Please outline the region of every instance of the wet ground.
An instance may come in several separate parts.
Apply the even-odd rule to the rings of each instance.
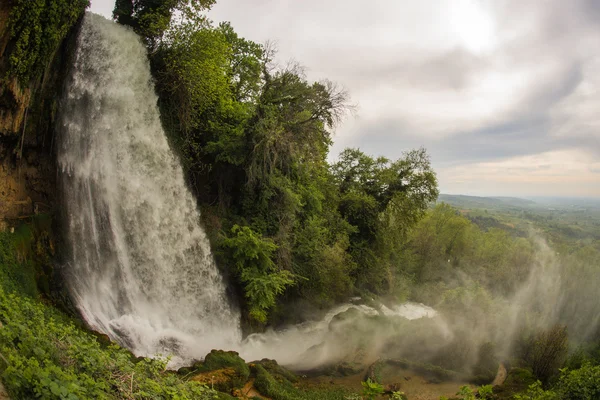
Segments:
[[[409,400],[439,400],[440,396],[452,397],[455,396],[461,386],[468,385],[474,389],[476,387],[466,382],[454,381],[446,382],[442,382],[425,377],[409,369],[405,369],[392,366],[384,366],[380,372],[381,380],[385,387],[391,387],[395,390],[400,391],[405,393]],[[363,381],[366,371],[358,374],[344,377],[335,377],[323,376],[306,378],[302,381],[308,386],[336,385],[345,387],[357,392],[362,390],[361,382]],[[382,396],[381,399],[386,398],[389,396]]]

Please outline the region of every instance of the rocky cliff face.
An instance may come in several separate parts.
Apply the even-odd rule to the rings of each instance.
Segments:
[[[9,20],[10,14],[13,4],[11,0],[0,2],[0,104],[0,131],[1,135],[14,134],[19,131],[25,116],[25,112],[30,100],[31,93],[29,88],[22,88],[15,77],[7,77],[9,63],[7,51],[11,40]]]
[[[11,76],[9,55],[15,44],[15,39],[11,37],[9,17],[12,10],[18,0],[2,0],[0,4],[0,230],[7,230],[33,215],[53,211],[56,201],[56,171],[53,152],[54,128],[61,91],[75,40],[77,24],[72,27],[66,37],[53,50],[49,61],[43,67],[43,73],[34,77],[24,84],[16,76]]]

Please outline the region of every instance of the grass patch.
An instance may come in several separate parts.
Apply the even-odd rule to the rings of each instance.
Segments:
[[[36,282],[36,274],[32,263],[21,263],[18,259],[18,249],[17,242],[14,235],[8,232],[0,232],[0,277],[1,275],[0,286],[5,292],[18,292],[26,296],[33,297],[37,296],[38,292]]]
[[[348,398],[350,391],[344,388],[306,388],[299,387],[286,378],[290,372],[278,366],[274,366],[273,361],[265,364],[251,364],[253,373],[255,376],[254,386],[260,393],[274,400],[344,400]],[[294,376],[296,383],[298,378]]]
[[[196,382],[188,382],[180,376],[165,370],[167,360],[136,359],[130,352],[115,345],[101,345],[95,336],[79,327],[66,315],[36,299],[35,272],[28,260],[20,257],[14,241],[28,238],[27,229],[23,228],[18,234],[0,233],[0,376],[12,399],[31,399],[35,398],[72,400],[83,399],[128,399],[141,398],[164,399],[214,399],[217,393]]]
[[[461,377],[457,372],[450,370],[431,364],[412,361],[405,359],[387,359],[380,362],[383,363],[398,366],[405,369],[410,369],[424,376],[440,381],[448,381],[459,380]]]

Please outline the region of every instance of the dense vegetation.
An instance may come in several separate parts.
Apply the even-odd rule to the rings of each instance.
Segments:
[[[16,77],[25,84],[41,75],[71,28],[89,4],[89,0],[14,0],[9,21],[12,42],[8,52],[10,66],[7,76]]]
[[[581,209],[573,210],[572,206],[553,209],[550,216],[546,207],[536,203],[524,204],[520,201],[483,199],[458,199],[450,198],[462,211],[442,203],[431,209],[409,234],[404,250],[400,269],[409,281],[408,288],[410,298],[433,305],[445,315],[453,329],[461,335],[461,339],[439,352],[437,363],[451,369],[460,369],[471,363],[475,377],[486,374],[486,363],[490,363],[488,377],[481,382],[489,382],[495,371],[490,367],[502,360],[513,366],[501,398],[510,398],[511,394],[524,390],[528,392],[517,399],[594,399],[600,386],[596,373],[600,360],[600,327],[597,322],[598,306],[595,293],[598,286],[598,269],[600,265],[600,243],[593,228],[588,235],[570,234],[567,225],[592,226],[598,222],[596,208],[587,208],[581,219],[573,215],[583,214]],[[474,344],[479,356],[472,359]],[[455,365],[447,360],[449,354]],[[483,208],[480,201],[488,203]]]

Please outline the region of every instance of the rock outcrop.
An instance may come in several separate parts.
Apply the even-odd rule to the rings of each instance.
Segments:
[[[75,41],[77,26],[73,25],[65,38],[52,49],[48,61],[41,65],[41,73],[32,75],[28,82],[24,82],[12,74],[10,68],[10,55],[15,46],[15,38],[11,37],[10,14],[16,3],[11,0],[2,0],[0,4],[0,230],[6,230],[20,223],[19,221],[35,214],[51,212],[56,204],[56,170],[53,153],[54,128],[56,121],[60,96]]]

